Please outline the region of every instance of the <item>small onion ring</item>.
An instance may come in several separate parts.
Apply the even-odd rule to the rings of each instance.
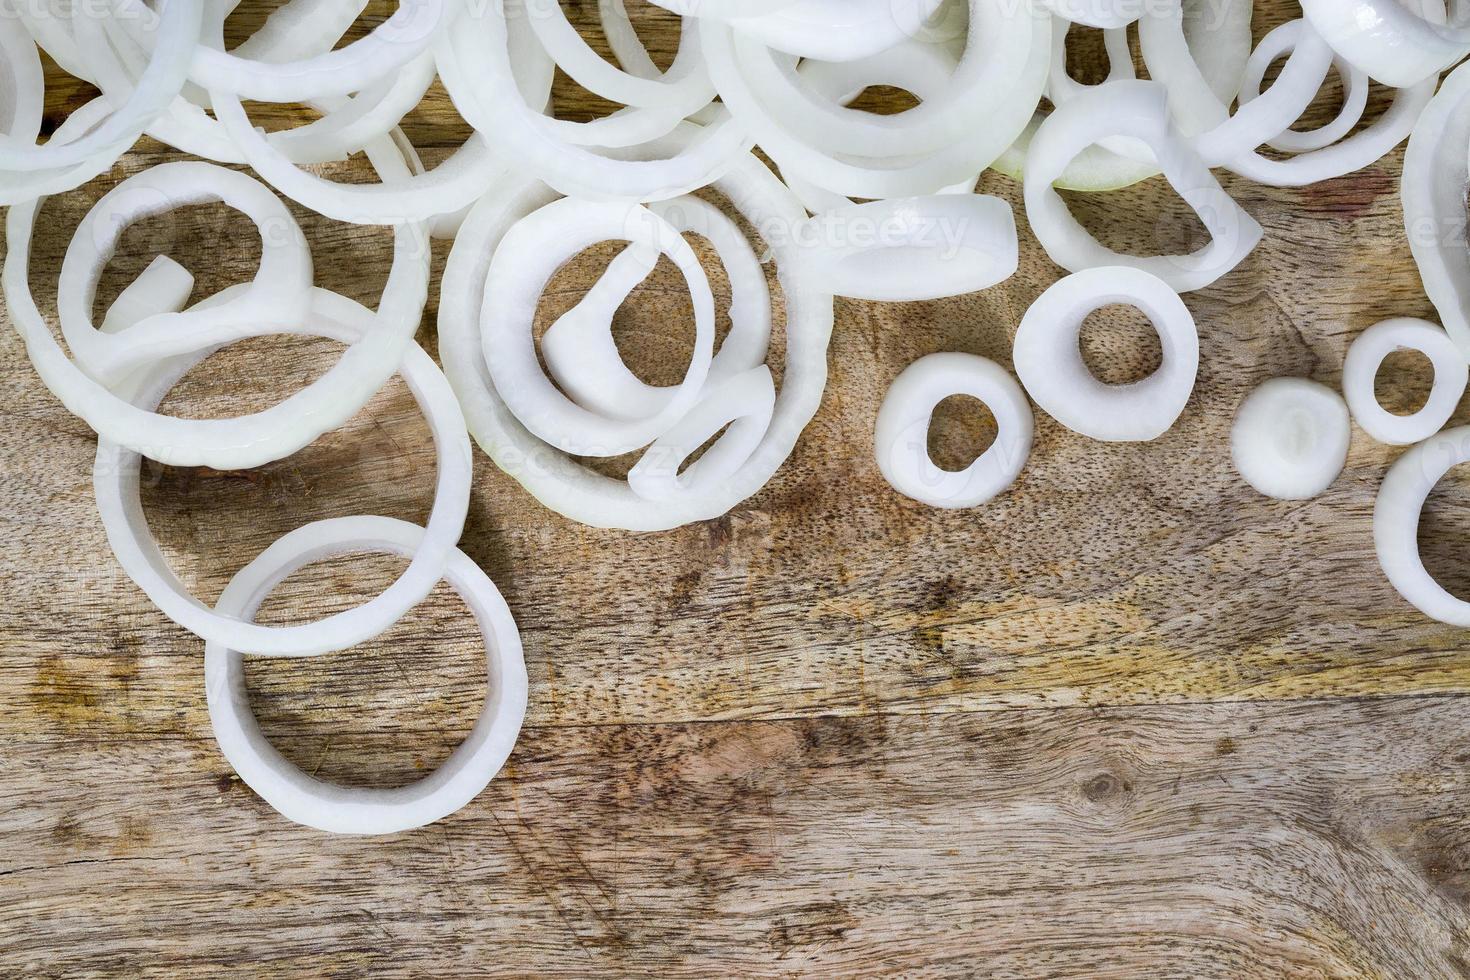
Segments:
[[[1462,352],[1442,329],[1433,323],[1413,318],[1393,318],[1371,326],[1356,338],[1349,348],[1343,366],[1343,392],[1355,420],[1374,439],[1389,445],[1407,445],[1422,441],[1441,429],[1454,413],[1470,380],[1470,368]],[[1401,349],[1417,350],[1432,362],[1434,373],[1433,385],[1425,404],[1415,413],[1404,417],[1388,412],[1379,404],[1375,391],[1375,379],[1381,363],[1390,353]]]
[[[906,367],[888,390],[878,413],[875,435],[876,460],[884,477],[896,491],[921,502],[940,508],[971,508],[995,498],[1013,483],[1030,455],[1035,421],[1025,394],[1012,376],[991,360],[965,353],[937,353],[922,358]],[[934,408],[946,398],[960,393],[983,401],[998,422],[996,440],[962,471],[944,471],[933,463],[926,445]]]
[[[1177,293],[1166,282],[1140,269],[1130,267],[1092,268],[1064,278],[1045,291],[1025,313],[1014,340],[1014,369],[1032,400],[1068,429],[1101,441],[1152,441],[1169,430],[1182,412],[1192,392],[1198,368],[1198,335],[1193,317]],[[1160,337],[1162,356],[1160,367],[1149,377],[1131,384],[1104,384],[1093,375],[1082,358],[1078,338],[1086,316],[1111,303],[1136,307],[1148,317]]]
[[[715,324],[714,304],[708,281],[693,249],[672,225],[642,206],[562,198],[525,217],[506,231],[488,269],[481,315],[483,352],[496,388],[522,425],[546,442],[574,455],[610,457],[643,447],[665,432],[698,401],[712,359]],[[666,254],[682,272],[693,300],[695,331],[694,353],[681,383],[669,392],[657,412],[651,416],[610,418],[582,407],[557,390],[538,365],[532,329],[541,294],[558,268],[581,250],[598,243],[621,238]]]
[[[1288,130],[1268,142],[1273,148],[1286,152],[1297,153],[1325,148],[1343,138],[1357,125],[1366,111],[1369,85],[1367,75],[1339,56],[1334,56],[1333,63],[1343,85],[1343,103],[1333,120],[1313,130]],[[1244,104],[1260,96],[1266,72],[1277,59],[1292,52],[1308,28],[1305,21],[1299,19],[1279,25],[1262,39],[1248,60],[1239,95],[1240,103]]]
[[[659,255],[651,249],[633,245],[613,259],[605,273],[578,304],[551,325],[541,337],[541,355],[553,380],[577,403],[606,417],[645,418],[665,409],[674,389],[648,386],[625,366],[611,332],[613,315],[633,288],[651,272]],[[713,245],[731,285],[730,329],[709,364],[707,387],[755,367],[765,361],[772,326],[771,303],[765,272],[742,231],[729,217],[702,199],[688,196],[650,204],[648,209],[680,232],[704,236]]]

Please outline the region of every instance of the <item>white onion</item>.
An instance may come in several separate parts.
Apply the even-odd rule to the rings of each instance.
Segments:
[[[1261,494],[1278,499],[1301,500],[1317,496],[1335,481],[1345,462],[1350,438],[1349,412],[1340,395],[1320,384],[1301,378],[1274,378],[1262,384],[1249,394],[1238,410],[1231,432],[1232,461],[1240,475]]]
[[[1176,292],[1164,281],[1142,270],[1128,267],[1099,267],[1071,275],[1054,284],[1027,310],[1014,339],[1015,370],[1030,397],[1062,425],[1091,438],[1106,441],[1151,441],[1166,432],[1179,417],[1192,392],[1198,368],[1198,337],[1193,317]],[[1136,307],[1148,317],[1160,337],[1162,355],[1160,367],[1146,379],[1130,384],[1105,384],[1093,375],[1082,358],[1079,342],[1080,330],[1088,314],[1113,303]]]
[[[487,684],[484,703],[473,730],[438,769],[411,784],[390,789],[351,788],[319,779],[297,768],[271,745],[251,713],[241,653],[211,641],[205,648],[205,684],[213,733],[225,758],[249,787],[286,818],[320,830],[346,834],[387,834],[409,830],[443,818],[469,803],[490,782],[512,752],[525,714],[528,686],[518,629],[498,589],[471,559],[454,549],[444,577],[466,603],[484,637],[487,660]],[[289,533],[244,569],[228,584],[215,608],[216,614],[250,623],[263,600],[283,578],[302,566],[339,554],[362,552],[413,555],[422,550],[423,528],[384,517],[358,517],[316,522]]]
[[[1355,420],[1374,439],[1392,445],[1407,445],[1422,441],[1441,429],[1455,412],[1470,379],[1470,368],[1463,354],[1445,332],[1435,324],[1412,318],[1396,318],[1380,322],[1364,331],[1350,346],[1343,365],[1343,392]],[[1387,412],[1378,402],[1375,391],[1375,379],[1383,360],[1392,352],[1404,349],[1418,351],[1431,361],[1434,371],[1433,385],[1425,404],[1411,415],[1403,416]]]
[[[893,488],[913,499],[940,508],[971,508],[994,498],[1013,483],[1031,452],[1034,420],[1029,403],[1017,382],[1000,366],[982,357],[957,352],[928,355],[908,366],[891,385],[879,411],[875,435],[875,449],[879,469]],[[963,470],[945,471],[934,464],[926,448],[933,409],[944,399],[961,394],[975,398],[987,406],[998,423],[995,441]]]

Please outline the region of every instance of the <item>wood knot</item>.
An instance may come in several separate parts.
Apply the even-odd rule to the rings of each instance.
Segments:
[[[1090,801],[1100,803],[1114,798],[1130,791],[1132,786],[1111,773],[1105,772],[1094,777],[1083,784],[1082,789],[1083,795]]]

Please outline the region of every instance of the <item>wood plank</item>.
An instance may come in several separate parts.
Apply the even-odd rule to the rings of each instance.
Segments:
[[[527,730],[507,770],[474,804],[429,830],[381,839],[330,838],[286,823],[233,778],[203,731],[191,726],[177,737],[0,745],[7,805],[0,813],[0,968],[9,976],[211,976],[244,969],[258,976],[588,975],[853,975],[1450,977],[1470,969],[1470,827],[1461,804],[1470,790],[1470,701],[1424,698],[1386,701],[1112,709],[1014,710],[993,713]],[[323,771],[341,779],[381,767],[383,740],[348,732],[345,739],[305,736],[292,745],[323,757]],[[426,735],[419,749],[445,747]]]

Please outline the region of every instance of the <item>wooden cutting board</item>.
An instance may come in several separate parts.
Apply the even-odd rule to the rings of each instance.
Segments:
[[[1266,229],[1260,248],[1215,287],[1186,296],[1202,338],[1199,384],[1179,424],[1154,444],[1105,446],[1068,432],[1038,411],[1033,457],[1012,492],[977,510],[943,513],[902,498],[883,483],[870,452],[875,413],[888,384],[909,362],[934,351],[969,351],[1009,364],[1011,338],[1027,305],[1060,275],[1030,235],[1015,184],[989,173],[979,186],[1016,204],[1022,267],[1004,286],[953,300],[892,306],[839,300],[824,406],[770,486],[720,519],[653,536],[587,529],[547,511],[480,454],[463,549],[498,582],[521,626],[531,683],[528,721],[508,766],[479,799],[439,825],[386,839],[333,838],[287,823],[237,780],[212,741],[202,689],[202,644],[157,613],[111,558],[91,497],[92,434],[43,390],[0,311],[0,368],[8,391],[0,433],[0,591],[0,970],[7,975],[304,975],[947,973],[1118,976],[1443,976],[1470,971],[1470,661],[1460,632],[1421,617],[1388,587],[1373,556],[1370,508],[1393,451],[1355,429],[1346,471],[1318,500],[1287,503],[1260,498],[1231,470],[1227,433],[1236,404],[1263,379],[1294,374],[1337,386],[1347,343],[1385,316],[1431,315],[1404,238],[1398,193],[1401,150],[1363,172],[1305,190],[1272,190],[1227,177],[1224,186]],[[405,783],[438,764],[469,729],[483,698],[483,652],[466,608],[445,586],[380,640],[337,656],[249,665],[252,701],[266,731],[289,758],[324,778],[377,785]],[[431,501],[434,458],[426,427],[397,380],[348,425],[288,459],[247,473],[150,466],[143,498],[151,524],[184,581],[209,602],[242,564],[287,530],[323,517],[375,512],[422,522]],[[260,244],[239,217],[209,205],[130,228],[104,280],[103,304],[163,250],[195,271],[197,298],[253,275]],[[263,406],[321,373],[337,353],[324,342],[253,341],[209,361],[164,403],[178,414],[221,415]],[[620,312],[616,332],[631,364],[666,382],[689,350],[688,298],[673,269],[660,268]],[[1187,210],[1156,180],[1100,198],[1068,197],[1081,218],[1116,248],[1178,251],[1192,240]],[[389,234],[322,220],[296,209],[314,249],[318,283],[372,305],[388,270]],[[361,558],[293,575],[268,603],[262,619],[317,618],[380,591],[402,564]],[[110,174],[44,208],[32,282],[46,309],[71,228],[118,178],[180,155],[145,142]],[[1470,489],[1457,472],[1433,496],[1421,536],[1430,570],[1466,592]],[[1158,345],[1129,313],[1104,311],[1085,334],[1088,361],[1109,381],[1143,376]],[[467,132],[437,87],[406,128],[432,163]],[[930,435],[940,458],[960,461],[988,438],[983,412],[947,404]],[[541,309],[544,323],[575,302],[610,253],[598,251],[559,275]],[[1379,378],[1384,402],[1411,409],[1428,372],[1393,360]],[[86,95],[57,78],[48,123]],[[1295,5],[1274,0],[1257,8],[1258,33],[1288,17]],[[638,9],[653,47],[671,45],[670,24]],[[419,339],[435,351],[435,298]],[[600,109],[562,85],[573,113]],[[355,163],[326,172],[369,178]]]

